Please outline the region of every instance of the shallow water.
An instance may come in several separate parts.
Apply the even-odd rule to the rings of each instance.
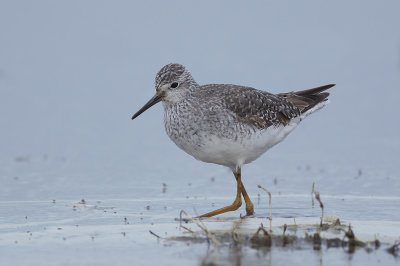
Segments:
[[[397,113],[400,94],[399,1],[387,1],[383,4],[375,1],[318,3],[307,1],[245,3],[228,1],[208,2],[161,1],[155,2],[103,2],[89,0],[80,2],[30,1],[1,1],[0,6],[0,126],[0,265],[159,265],[197,265],[217,262],[222,265],[258,264],[289,265],[303,263],[309,265],[375,265],[398,265],[400,260],[385,250],[400,240],[400,123]],[[357,238],[369,243],[377,238],[382,242],[381,248],[363,247],[350,254],[346,248],[328,248],[324,243],[318,251],[308,241],[286,246],[275,244],[269,250],[252,247],[246,239],[240,245],[228,238],[217,248],[194,222],[185,224],[196,236],[179,227],[178,217],[182,208],[192,215],[206,212],[231,203],[237,188],[232,173],[224,167],[198,162],[177,148],[166,136],[163,126],[162,105],[156,105],[132,122],[130,118],[154,93],[153,83],[156,72],[170,61],[185,64],[199,83],[229,83],[250,86],[275,93],[304,89],[336,82],[331,92],[329,105],[306,119],[288,138],[242,170],[243,182],[255,205],[256,216],[242,219],[245,209],[204,220],[205,226],[219,237],[232,233],[233,228],[243,238],[252,236],[260,226],[269,227],[267,195],[256,186],[260,184],[272,192],[272,229],[274,235],[282,235],[284,223],[288,226],[286,234],[304,239],[305,232],[316,233],[322,211],[317,202],[312,205],[312,184],[321,196],[326,216],[337,216],[347,229],[350,224]],[[320,237],[344,239],[344,232],[322,231]]]
[[[232,233],[233,229],[245,239],[240,245],[228,238],[219,246],[215,246],[195,223],[189,223],[184,225],[196,233],[196,237],[179,226],[179,214],[182,209],[194,216],[198,213],[204,213],[231,203],[236,189],[232,173],[223,167],[199,163],[184,154],[178,153],[176,160],[184,160],[182,166],[163,164],[148,165],[149,169],[146,173],[139,167],[127,165],[125,160],[114,159],[98,166],[85,164],[95,158],[78,159],[48,155],[44,156],[9,157],[2,160],[2,185],[0,189],[0,254],[7,264],[26,265],[124,264],[153,265],[162,261],[164,265],[196,265],[215,263],[221,265],[254,264],[291,265],[301,260],[311,265],[333,265],[339,263],[351,265],[372,265],[380,262],[386,265],[395,265],[399,263],[398,252],[393,255],[387,252],[388,247],[400,241],[400,214],[399,179],[392,170],[365,166],[361,169],[347,164],[333,164],[329,161],[309,158],[307,163],[297,158],[290,157],[279,160],[269,155],[243,168],[243,181],[255,205],[255,215],[244,219],[239,218],[246,213],[243,205],[238,211],[203,220],[205,225],[217,237]],[[321,213],[320,205],[311,194],[313,182],[315,191],[320,192],[325,217],[338,217],[346,230],[350,224],[356,237],[368,244],[350,253],[347,247],[328,248],[324,241],[319,250],[314,250],[312,243],[304,242],[306,232],[311,235],[318,231]],[[259,183],[272,192],[272,234],[282,235],[284,223],[288,225],[286,234],[300,239],[296,244],[283,246],[278,243],[273,245],[269,249],[252,247],[248,240],[262,224],[269,229],[268,195],[257,187]],[[321,231],[321,238],[344,238],[344,231]],[[372,244],[376,238],[382,243],[377,250]],[[143,162],[150,155],[142,154]]]
[[[396,265],[400,260],[386,251],[389,246],[399,240],[400,230],[399,213],[394,211],[399,208],[400,199],[395,197],[322,196],[326,216],[336,215],[344,225],[351,224],[356,237],[363,241],[373,241],[378,238],[382,243],[379,249],[358,248],[354,253],[347,252],[347,248],[328,248],[323,244],[321,250],[315,251],[311,244],[305,244],[282,246],[273,246],[267,250],[244,245],[233,245],[228,241],[217,247],[211,241],[207,242],[205,234],[193,223],[184,225],[197,233],[196,237],[189,240],[179,240],[179,236],[192,237],[191,233],[179,228],[179,211],[185,209],[194,216],[193,206],[200,213],[213,209],[212,205],[220,206],[231,201],[228,197],[193,198],[111,199],[100,199],[40,201],[1,201],[0,212],[8,214],[1,217],[0,234],[1,253],[7,254],[7,260],[13,264],[35,264],[52,265],[56,260],[58,264],[90,264],[129,263],[150,265],[161,260],[167,265],[185,264],[192,265],[218,261],[219,265],[245,264],[249,263],[261,264],[265,261],[276,264],[289,265],[300,259],[312,264],[330,265],[337,263],[348,263],[352,265],[372,264],[379,261],[388,265]],[[288,195],[272,195],[272,230],[274,234],[281,234],[283,223],[288,225],[287,235],[296,235],[303,239],[305,232],[312,234],[319,223],[321,211],[317,203],[312,207],[311,195]],[[233,226],[237,232],[251,237],[262,223],[268,229],[270,224],[267,218],[267,196],[261,196],[259,203],[255,199],[255,210],[256,214],[252,217],[241,219],[240,214],[245,209],[204,220],[204,225],[218,236],[224,232],[231,233]],[[322,232],[320,237],[337,238],[344,238],[344,232]],[[368,212],[360,210],[362,205],[368,205]],[[162,239],[150,234],[150,230]],[[21,252],[28,255],[20,256]]]

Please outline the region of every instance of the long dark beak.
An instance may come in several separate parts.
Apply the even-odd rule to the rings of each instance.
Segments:
[[[164,96],[164,93],[162,92],[157,92],[141,109],[132,116],[132,120],[139,116],[141,114],[148,109],[157,103],[161,101]]]

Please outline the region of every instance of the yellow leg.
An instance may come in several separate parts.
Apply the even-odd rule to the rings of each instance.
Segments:
[[[237,181],[241,183],[242,193],[244,199],[246,204],[246,215],[253,215],[254,213],[254,206],[249,197],[242,182],[241,181],[241,168],[239,167],[236,172],[233,172],[235,177]]]
[[[242,187],[243,189],[242,184],[239,175],[239,178],[236,178],[237,182],[237,194],[235,200],[231,205],[215,210],[205,214],[199,216],[198,218],[210,217],[221,214],[226,212],[233,211],[237,210],[241,205],[242,204],[241,199]]]

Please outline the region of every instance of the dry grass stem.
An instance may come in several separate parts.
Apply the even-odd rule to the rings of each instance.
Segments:
[[[315,184],[313,181],[312,188],[311,196],[312,200],[312,207],[314,207],[314,190]]]
[[[202,229],[211,240],[214,244],[214,245],[218,246],[221,244],[210,231],[209,231],[201,220],[197,221],[184,210],[181,210],[180,215],[180,226],[189,231],[193,231],[183,226],[182,225],[182,214],[184,214],[194,223],[201,229]]]
[[[161,237],[150,230],[149,229],[150,234],[151,234],[158,238],[159,240]],[[124,236],[125,236],[125,235],[124,234]]]
[[[196,233],[192,230],[182,225],[179,226],[181,227],[194,235],[196,235]]]
[[[271,203],[272,197],[270,191],[269,191],[260,185],[258,185],[258,189],[259,188],[263,190],[267,193],[268,193],[269,199],[269,208],[270,214],[269,218],[270,224],[270,232],[272,232],[272,207]]]
[[[320,198],[320,196],[319,192],[315,192],[315,197],[318,202],[319,202],[321,210],[322,210],[322,213],[321,217],[320,226],[322,227],[323,220],[324,214],[324,206]]]

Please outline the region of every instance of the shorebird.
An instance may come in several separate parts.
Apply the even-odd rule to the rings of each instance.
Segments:
[[[327,103],[328,92],[324,92],[336,84],[331,84],[311,89],[284,93],[274,94],[249,87],[229,84],[217,84],[199,85],[183,65],[173,63],[164,66],[155,77],[155,95],[137,112],[132,116],[133,120],[156,103],[162,102],[164,109],[164,122],[166,133],[177,146],[198,160],[225,166],[231,169],[237,182],[237,193],[234,202],[230,205],[199,216],[200,218],[213,216],[230,211],[238,210],[242,203],[242,194],[246,205],[246,215],[254,215],[254,207],[241,180],[241,167],[255,160],[269,149],[283,140],[308,115],[324,107]]]

